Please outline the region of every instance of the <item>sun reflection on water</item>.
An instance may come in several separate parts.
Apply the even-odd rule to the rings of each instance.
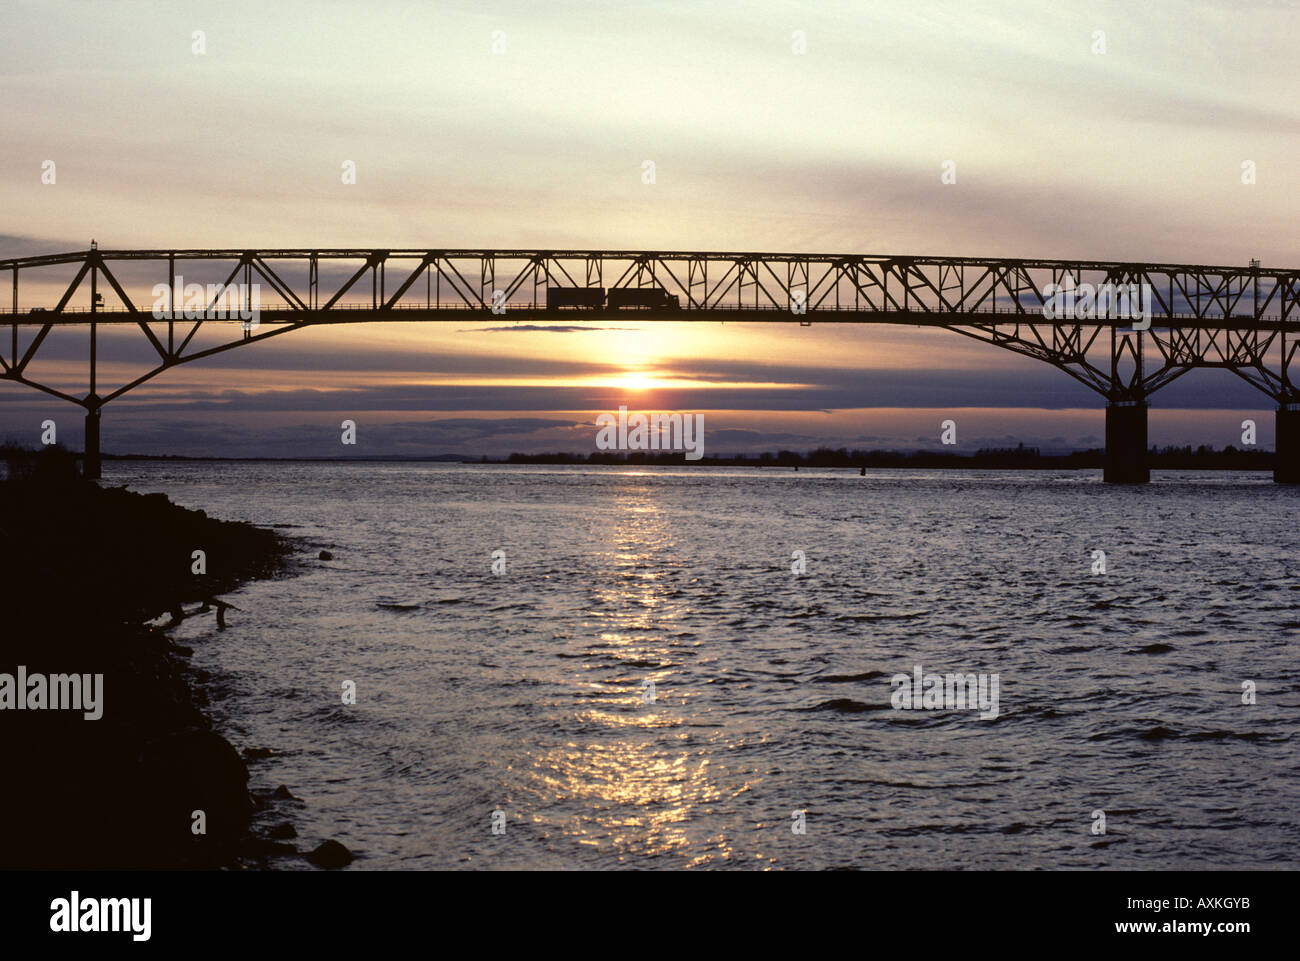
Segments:
[[[708,850],[707,860],[728,857],[727,839],[718,834],[706,839],[691,835],[691,821],[699,811],[724,800],[724,793],[709,775],[710,760],[690,752],[671,751],[660,734],[641,739],[596,737],[586,744],[571,742],[536,759],[533,766],[537,791],[558,801],[577,802],[584,813],[570,816],[559,827],[580,845],[615,849],[620,859],[650,855],[685,854],[703,840]]]
[[[542,802],[536,817],[583,846],[612,849],[620,860],[656,855],[677,855],[694,865],[731,857],[728,839],[714,821],[712,834],[701,832],[699,815],[738,792],[722,786],[714,776],[708,755],[717,750],[700,745],[689,730],[687,705],[699,695],[672,685],[689,644],[673,637],[679,621],[692,613],[671,584],[681,564],[670,517],[655,500],[654,489],[628,475],[604,524],[594,529],[599,539],[595,568],[603,572],[591,586],[583,620],[592,628],[582,684],[585,694],[568,705],[566,722],[578,726],[586,735],[551,748],[539,747],[531,761],[531,789],[554,810],[567,810],[561,821],[551,821]],[[654,682],[654,700],[643,700],[646,682]]]

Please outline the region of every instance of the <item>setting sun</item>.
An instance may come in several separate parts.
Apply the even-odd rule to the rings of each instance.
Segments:
[[[640,392],[664,386],[666,382],[658,380],[648,373],[633,371],[623,374],[614,381],[614,385],[623,390],[631,392]]]

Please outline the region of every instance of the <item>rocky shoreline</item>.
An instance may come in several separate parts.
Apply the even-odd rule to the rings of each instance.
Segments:
[[[321,866],[341,866],[351,859],[346,849],[332,841],[307,854],[291,843],[295,830],[278,812],[293,802],[287,787],[252,795],[245,757],[211,727],[203,685],[184,660],[191,652],[150,621],[187,616],[225,614],[220,595],[249,580],[283,573],[295,546],[274,532],[246,524],[222,521],[173,504],[162,494],[145,495],[83,481],[55,455],[0,482],[0,732],[8,774],[0,805],[6,837],[0,841],[0,869],[230,869],[268,867],[268,859],[299,855]]]

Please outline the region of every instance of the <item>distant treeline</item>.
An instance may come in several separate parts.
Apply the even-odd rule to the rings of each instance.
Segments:
[[[822,448],[804,453],[786,450],[749,455],[738,453],[687,461],[682,451],[650,451],[573,453],[563,452],[534,454],[512,453],[507,459],[455,454],[417,456],[391,455],[303,458],[250,457],[245,458],[126,454],[104,454],[104,460],[180,461],[460,462],[464,463],[654,465],[844,468],[1061,469],[1102,469],[1105,458],[1104,449],[1093,449],[1062,454],[1042,454],[1039,449],[1021,446],[1016,448],[982,449],[972,453],[936,451],[870,451]],[[1267,471],[1273,468],[1274,452],[1254,449],[1198,447],[1182,446],[1150,447],[1147,466],[1157,469],[1244,470]],[[10,442],[0,444],[0,465],[11,476],[27,475],[39,467],[71,473],[80,454],[57,446],[32,450]]]
[[[1024,447],[1003,449],[984,449],[971,453],[928,451],[909,452],[820,448],[804,453],[786,450],[751,455],[741,454],[710,456],[687,462],[683,452],[650,451],[528,454],[512,453],[506,461],[513,464],[576,464],[843,468],[1064,469],[1102,469],[1105,461],[1105,450],[1095,449],[1052,455]],[[1200,469],[1271,470],[1274,458],[1273,451],[1244,450],[1229,446],[1220,450],[1202,445],[1195,449],[1190,446],[1150,447],[1147,466],[1158,469]]]

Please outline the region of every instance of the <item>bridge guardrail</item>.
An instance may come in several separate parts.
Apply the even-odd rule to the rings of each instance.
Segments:
[[[789,308],[772,305],[746,305],[724,304],[658,310],[634,307],[616,308],[548,307],[544,305],[502,304],[506,314],[525,312],[546,314],[579,315],[587,313],[681,313],[726,311],[740,313],[791,313],[793,317],[840,313],[872,313],[910,315],[938,315],[955,313],[946,309],[927,307],[906,310],[892,307],[878,308],[867,306],[809,307],[805,314],[794,314]],[[363,311],[379,314],[412,311],[446,311],[493,314],[490,307],[470,304],[402,304],[376,307],[371,304],[351,303],[303,309],[291,305],[261,306],[260,313],[287,314]],[[0,306],[0,324],[7,317],[45,314],[51,317],[70,315],[101,315],[128,316],[134,313],[142,315],[143,319],[165,321],[166,317],[154,318],[151,310],[138,309],[133,312],[125,307],[67,307],[58,312],[41,306],[13,309]],[[1259,318],[1248,315],[1195,314],[1191,313],[1153,314],[1151,319],[1204,321],[1225,320],[1251,321],[1258,320],[1275,322],[1283,319],[1278,315],[1265,315]],[[1041,307],[1036,305],[1024,309],[979,307],[955,312],[963,315],[976,314],[1019,316],[1042,319]],[[184,308],[178,308],[176,320],[196,319],[182,316]],[[238,321],[237,316],[215,319]]]

